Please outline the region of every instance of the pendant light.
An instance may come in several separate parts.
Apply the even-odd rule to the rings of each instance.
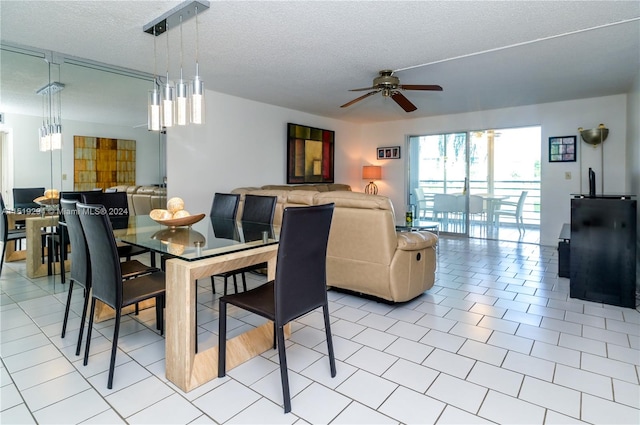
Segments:
[[[172,127],[174,124],[174,116],[175,94],[174,89],[169,78],[169,67],[170,63],[169,56],[169,27],[167,21],[166,26],[166,31],[167,35],[166,39],[167,43],[167,62],[166,81],[162,91],[162,126],[166,128]]]
[[[199,72],[199,65],[198,61],[199,49],[199,39],[198,16],[198,7],[196,4],[195,11],[196,41],[196,73],[191,84],[190,103],[190,110],[191,108],[190,119],[191,123],[196,124],[204,124],[205,110],[204,87],[203,81],[200,79]]]
[[[154,90],[149,92],[148,113],[148,128],[155,131],[162,130],[162,127],[183,126],[189,123],[198,124],[204,123],[205,110],[204,85],[199,75],[199,65],[198,61],[199,47],[199,30],[198,13],[208,9],[210,2],[206,0],[188,0],[143,26],[143,31],[154,36]],[[194,79],[190,82],[183,79],[183,58],[184,48],[182,23],[192,17],[196,17],[196,71]],[[180,26],[180,76],[175,88],[169,79],[169,69],[170,68],[168,30]],[[155,37],[161,35],[167,31],[167,67],[166,80],[164,84],[156,74],[156,63],[157,59]]]
[[[46,109],[47,98],[43,94],[43,125],[39,129],[39,151],[44,152],[49,151],[51,146],[50,137],[48,131],[48,126],[46,120],[47,114]]]
[[[156,28],[154,24],[153,28],[154,44],[154,59],[153,90],[149,92],[148,105],[148,130],[153,131],[160,131],[161,127],[161,111],[160,94],[158,90],[157,64],[156,47]]]
[[[39,150],[43,152],[54,150],[58,150],[62,148],[61,100],[60,92],[64,87],[63,83],[51,81],[51,68],[52,64],[48,62],[49,72],[49,83],[37,91],[37,94],[43,96],[43,125],[39,129]],[[60,69],[58,64],[58,78],[60,80]]]
[[[183,38],[182,23],[183,19],[181,14],[180,17],[180,79],[176,87],[176,124],[180,126],[185,126],[188,122],[188,87],[183,78]]]

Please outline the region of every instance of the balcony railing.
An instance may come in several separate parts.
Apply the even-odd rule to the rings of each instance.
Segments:
[[[492,193],[496,196],[508,196],[510,201],[516,202],[524,190],[528,191],[527,197],[523,208],[523,221],[526,226],[535,227],[540,227],[540,180],[495,180]],[[459,194],[464,192],[464,180],[420,180],[420,186],[426,194],[432,193],[436,194],[440,193],[445,194]],[[487,181],[470,180],[470,194],[481,194],[490,192]],[[510,217],[502,217],[501,221],[515,224],[515,220]]]

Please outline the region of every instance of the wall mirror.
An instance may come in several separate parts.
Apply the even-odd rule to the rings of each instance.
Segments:
[[[0,48],[0,93],[0,113],[2,117],[0,124],[0,191],[8,207],[13,207],[12,188],[41,187],[63,191],[74,191],[74,136],[135,140],[135,185],[164,185],[166,173],[165,134],[147,131],[147,95],[153,84],[152,75],[121,69],[52,52],[44,52],[26,47],[2,44]],[[60,94],[60,104],[62,123],[62,149],[40,152],[38,130],[42,126],[45,107],[43,97],[36,92],[52,82],[59,82],[65,85]]]
[[[12,133],[12,146],[6,157],[12,157],[12,171],[7,166],[7,182],[3,181],[2,193],[11,200],[11,187],[42,186],[42,181],[59,190],[74,190],[74,136],[84,136],[136,140],[136,185],[162,185],[166,170],[165,136],[159,133],[147,131],[147,93],[152,87],[151,75],[116,68],[50,52],[43,52],[3,45],[0,50],[2,67],[2,102],[0,111],[4,116],[3,129]],[[40,153],[38,143],[38,129],[43,123],[43,96],[37,95],[37,91],[49,83],[49,79],[65,85],[60,93],[63,130],[63,149]]]

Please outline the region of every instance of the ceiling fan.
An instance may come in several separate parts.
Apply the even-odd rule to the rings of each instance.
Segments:
[[[393,70],[381,70],[378,77],[374,78],[372,87],[353,89],[348,91],[357,91],[374,90],[349,102],[341,106],[341,108],[347,107],[366,98],[379,92],[385,97],[390,97],[401,107],[407,112],[415,111],[418,108],[406,98],[399,90],[443,91],[442,87],[438,85],[401,85],[398,77],[392,75]]]

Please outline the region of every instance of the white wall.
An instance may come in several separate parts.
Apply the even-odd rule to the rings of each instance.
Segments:
[[[577,127],[594,128],[603,122],[610,130],[609,136],[604,145],[605,168],[603,173],[600,168],[600,152],[583,142],[578,144],[578,156],[582,155],[583,184],[582,190],[588,190],[588,185],[584,183],[589,165],[595,170],[599,179],[604,178],[605,192],[614,193],[626,192],[625,152],[626,128],[626,95],[604,97],[485,111],[364,125],[362,135],[362,164],[377,164],[383,166],[383,181],[379,183],[380,193],[391,198],[398,214],[402,214],[407,203],[405,186],[406,174],[406,154],[403,160],[391,160],[377,161],[375,157],[375,147],[399,145],[406,149],[406,136],[411,135],[432,134],[467,130],[515,127],[538,125],[542,126],[541,153],[542,157],[541,218],[541,245],[555,245],[562,224],[570,221],[570,194],[580,192],[580,163],[548,163],[548,137],[578,135]],[[564,180],[567,171],[572,173],[572,180]]]
[[[476,129],[500,128],[542,125],[542,156],[541,241],[543,245],[555,245],[562,224],[570,221],[570,194],[588,190],[586,171],[591,166],[600,179],[604,178],[605,193],[629,192],[625,158],[627,147],[627,95],[621,95],[435,117],[361,125],[312,115],[213,92],[207,91],[207,116],[205,125],[169,129],[167,136],[167,166],[169,195],[182,197],[191,213],[208,212],[215,191],[229,191],[237,187],[270,184],[284,184],[286,180],[286,123],[292,122],[336,131],[335,181],[352,185],[353,191],[362,191],[365,184],[361,178],[361,165],[378,164],[383,166],[383,179],[378,184],[380,194],[390,197],[398,214],[403,214],[406,203],[405,179],[406,175],[406,136]],[[611,130],[604,146],[605,170],[600,169],[600,151],[580,141],[578,145],[578,155],[582,160],[574,163],[548,163],[548,138],[553,136],[578,135],[577,127],[596,128],[602,122]],[[403,145],[402,160],[376,160],[376,147]],[[565,181],[565,172],[571,172],[572,178]]]
[[[186,208],[191,213],[209,212],[214,192],[227,192],[238,187],[286,183],[287,122],[335,131],[335,148],[334,179],[336,183],[350,184],[356,190],[361,184],[361,170],[353,167],[353,163],[360,163],[360,126],[341,121],[317,116],[214,92],[206,91],[206,124],[201,126],[191,125],[179,128],[175,127],[167,129],[167,153],[168,197],[178,196],[184,199]]]
[[[159,138],[158,133],[149,132],[144,128],[133,128],[67,120],[63,120],[63,145],[62,154],[58,151],[50,152],[40,152],[38,142],[38,129],[42,124],[42,117],[6,113],[5,118],[5,128],[10,128],[13,136],[14,174],[14,187],[54,187],[60,190],[73,190],[73,135],[131,139],[136,140],[136,184],[154,184],[161,183],[162,179],[160,171]],[[62,174],[66,174],[68,178],[62,182],[61,178]]]

